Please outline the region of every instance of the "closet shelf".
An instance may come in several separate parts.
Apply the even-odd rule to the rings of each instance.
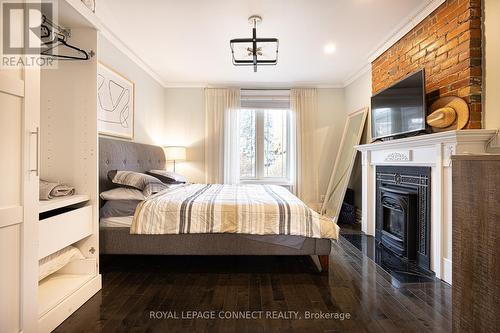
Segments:
[[[39,213],[42,213],[57,209],[84,202],[89,201],[90,198],[89,195],[83,194],[78,194],[80,195],[75,195],[63,197],[60,197],[48,200],[39,200]]]
[[[40,281],[38,289],[38,310],[39,318],[55,307],[65,299],[83,286],[95,276],[91,274],[67,274],[55,273]]]

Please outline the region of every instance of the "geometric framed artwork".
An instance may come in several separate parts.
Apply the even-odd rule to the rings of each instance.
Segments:
[[[98,91],[97,96],[98,128],[99,133],[104,135],[124,138],[133,139],[134,135],[134,115],[135,93],[135,84],[127,78],[111,68],[99,62],[97,68],[97,77]]]

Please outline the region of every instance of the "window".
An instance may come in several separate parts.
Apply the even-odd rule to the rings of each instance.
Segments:
[[[239,137],[240,159],[240,178],[245,179],[256,178],[256,110],[241,109],[239,115]]]
[[[242,182],[260,181],[263,182],[290,183],[291,157],[290,144],[292,131],[291,126],[290,111],[287,109],[262,109],[244,108],[239,111],[238,121],[239,125],[240,177]]]

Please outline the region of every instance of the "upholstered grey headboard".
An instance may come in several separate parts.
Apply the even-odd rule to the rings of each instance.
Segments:
[[[145,172],[154,169],[164,169],[166,161],[163,149],[158,146],[137,143],[101,137],[99,139],[99,191],[101,192],[116,187],[114,184],[107,179],[107,173],[111,170],[125,170],[141,172]]]

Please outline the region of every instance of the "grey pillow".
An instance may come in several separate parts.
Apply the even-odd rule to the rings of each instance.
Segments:
[[[165,184],[164,184],[158,179],[152,176],[137,172],[127,171],[112,170],[108,172],[108,178],[114,183],[123,186],[136,188],[142,191],[145,196],[147,197],[169,187]]]
[[[100,217],[103,218],[113,217],[132,216],[135,214],[135,210],[137,206],[141,201],[139,200],[110,200],[105,203],[100,209]]]
[[[153,194],[157,193],[165,189],[169,188],[169,185],[161,182],[157,183],[151,183],[147,184],[143,191],[143,194],[147,197],[148,197]]]
[[[146,172],[146,174],[150,175],[158,179],[164,183],[169,184],[182,184],[187,182],[187,178],[177,173],[172,172],[164,170],[151,170]]]

